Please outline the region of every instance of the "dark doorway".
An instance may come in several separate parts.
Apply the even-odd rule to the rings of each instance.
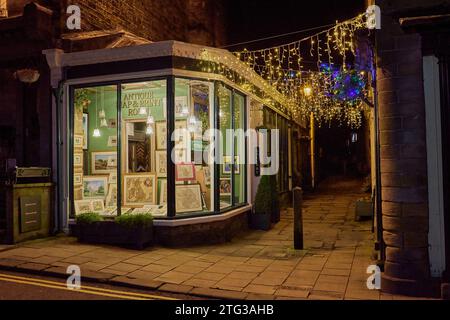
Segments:
[[[316,155],[318,171],[319,182],[329,177],[334,176],[363,177],[370,173],[370,164],[368,160],[370,153],[370,145],[368,142],[364,121],[361,127],[357,129],[353,129],[343,124],[334,121],[328,124],[324,124],[318,128],[316,138],[317,136],[316,145],[317,151]]]

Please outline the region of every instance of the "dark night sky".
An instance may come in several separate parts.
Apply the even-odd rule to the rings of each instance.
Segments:
[[[342,21],[353,17],[365,11],[365,0],[359,0],[244,0],[228,0],[230,4],[229,6],[228,33],[228,43],[232,44],[271,36],[329,24],[333,23],[337,20]],[[227,48],[232,51],[245,48],[249,49],[258,49],[293,41],[315,33],[315,31],[263,42]]]

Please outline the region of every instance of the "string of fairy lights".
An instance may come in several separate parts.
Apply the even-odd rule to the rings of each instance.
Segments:
[[[254,70],[289,100],[290,110],[295,117],[307,117],[312,113],[319,123],[335,120],[353,127],[360,127],[362,118],[363,102],[367,94],[366,85],[366,78],[367,74],[355,61],[357,32],[367,28],[366,14],[361,14],[351,19],[338,23],[332,27],[308,37],[292,42],[278,46],[251,51],[245,50],[235,53],[247,66]]]
[[[369,73],[366,66],[358,64],[358,50],[357,46],[358,32],[367,29],[367,17],[365,13],[345,21],[337,23],[330,28],[299,40],[273,47],[250,51],[246,49],[234,53],[242,63],[238,64],[225,57],[214,57],[205,52],[208,61],[215,62],[205,67],[206,71],[220,73],[247,90],[251,90],[249,81],[255,73],[265,80],[264,90],[272,94],[281,94],[282,105],[294,118],[309,118],[311,114],[315,117],[319,124],[335,120],[353,127],[357,127],[361,125],[363,111],[368,93],[367,86],[367,78]]]

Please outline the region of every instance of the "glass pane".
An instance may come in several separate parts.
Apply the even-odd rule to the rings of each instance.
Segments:
[[[209,130],[213,128],[214,118],[213,107],[213,83],[177,78],[175,82],[175,130],[173,136],[175,147],[174,151],[175,175],[175,193],[176,213],[180,214],[204,212],[210,212],[214,210],[214,170],[213,161],[209,152],[210,138]]]
[[[162,217],[167,216],[167,114],[166,80],[124,84],[122,86],[121,107],[121,173],[120,178],[122,187],[121,200],[121,214],[151,213],[154,217]]]
[[[232,91],[221,85],[219,85],[218,93],[219,99],[219,107],[220,129],[221,134],[220,147],[220,154],[223,155],[222,163],[220,167],[219,191],[220,195],[220,208],[225,209],[232,206],[232,190],[231,183],[232,159],[231,141],[227,141],[227,130],[232,130],[232,116],[231,107]]]
[[[245,201],[245,172],[246,168],[245,166],[246,160],[245,135],[244,131],[245,127],[244,118],[245,98],[239,94],[234,94],[234,119],[235,123],[234,125],[235,131],[234,152],[235,156],[234,167],[234,179],[233,190],[234,200],[235,204],[243,204]]]
[[[116,86],[98,87],[75,89],[74,94],[74,115],[73,164],[73,213],[76,215],[87,212],[95,212],[107,216],[117,216],[117,90]]]

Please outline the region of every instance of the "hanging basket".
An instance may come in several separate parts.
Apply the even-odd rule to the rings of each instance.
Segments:
[[[15,78],[24,83],[28,83],[29,84],[34,83],[38,81],[40,77],[40,74],[38,70],[30,69],[19,69],[21,70],[17,70],[14,74]]]

